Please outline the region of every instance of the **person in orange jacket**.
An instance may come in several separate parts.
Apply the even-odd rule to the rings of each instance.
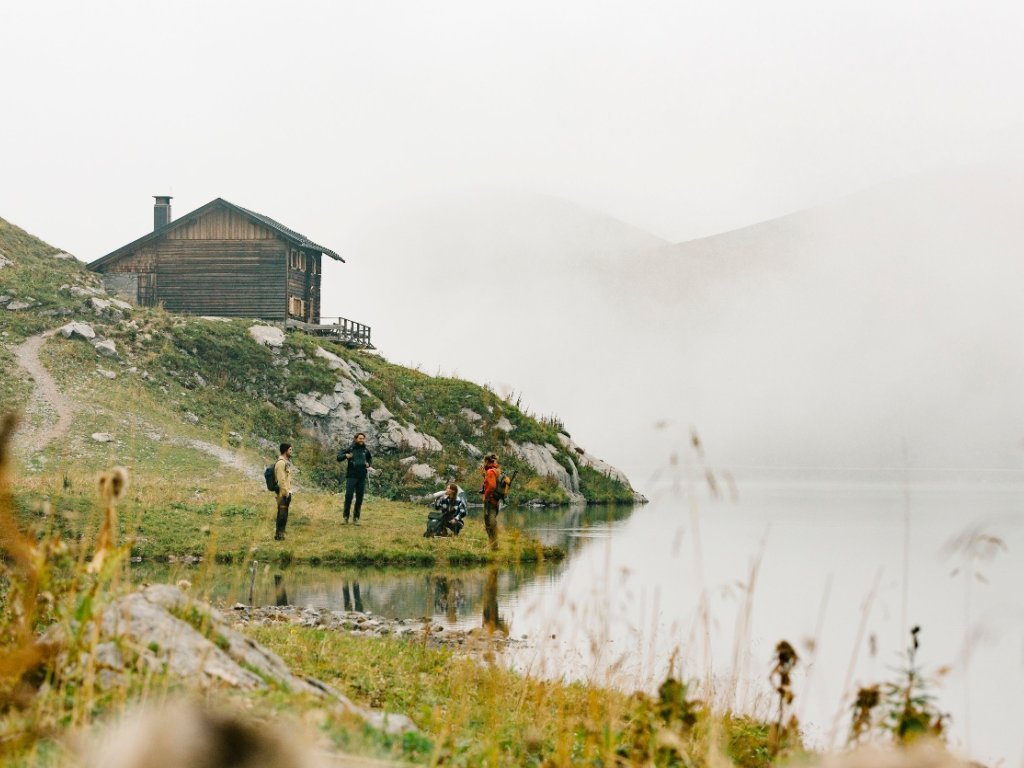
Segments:
[[[500,507],[500,502],[494,495],[500,475],[499,467],[496,454],[490,453],[484,457],[483,478],[484,522],[491,549],[497,549],[498,543],[498,532],[497,517]]]

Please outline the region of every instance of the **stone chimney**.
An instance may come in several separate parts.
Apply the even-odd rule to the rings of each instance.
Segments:
[[[154,208],[154,230],[157,230],[171,222],[171,196],[154,196],[155,201]]]

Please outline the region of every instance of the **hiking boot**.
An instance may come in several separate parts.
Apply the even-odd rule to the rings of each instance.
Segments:
[[[357,517],[353,522],[354,525],[360,525],[360,521]]]
[[[274,540],[278,541],[282,541],[286,539],[283,533],[278,533],[274,535]]]
[[[348,517],[344,517],[342,523],[344,525],[350,524],[349,523],[349,519]]]

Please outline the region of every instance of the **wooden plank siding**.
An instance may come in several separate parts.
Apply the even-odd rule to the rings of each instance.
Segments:
[[[233,317],[257,317],[270,320],[284,320],[286,316],[286,245],[277,239],[240,241],[228,240],[206,240],[200,245],[193,241],[167,239],[158,245],[156,288],[157,299],[170,311]]]
[[[278,235],[273,231],[237,214],[233,211],[223,210],[214,210],[194,220],[185,222],[167,233],[166,239],[171,240],[264,240],[277,239]]]
[[[100,259],[89,267],[106,274],[128,273],[122,278],[109,280],[116,290],[126,293],[134,291],[136,300],[144,304],[161,303],[168,311],[213,316],[258,318],[274,321],[296,320],[315,324],[319,322],[321,307],[322,254],[316,245],[270,220],[218,199],[189,215]],[[302,302],[299,314],[290,311],[292,298]],[[292,268],[293,255],[301,255],[302,268]],[[292,236],[303,241],[300,246]]]

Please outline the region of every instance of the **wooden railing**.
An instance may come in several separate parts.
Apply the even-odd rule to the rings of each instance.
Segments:
[[[372,349],[374,348],[371,341],[371,327],[342,317],[321,318],[319,324],[310,324],[295,320],[289,320],[286,324],[290,327],[296,327],[314,335],[333,337],[337,340],[349,345]]]

